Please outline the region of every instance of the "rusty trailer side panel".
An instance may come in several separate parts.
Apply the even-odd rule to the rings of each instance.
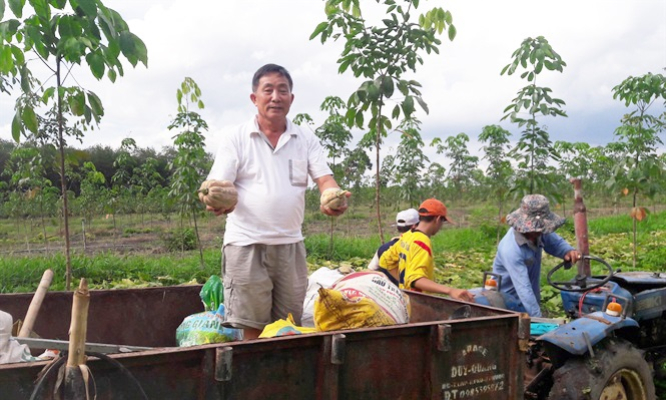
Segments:
[[[412,323],[398,326],[319,333],[308,335],[182,348],[164,348],[111,356],[131,373],[132,378],[107,361],[92,358],[88,363],[94,377],[98,399],[140,399],[142,389],[148,399],[332,399],[520,399],[523,395],[522,373],[524,360],[519,344],[530,321],[516,314],[481,306],[472,306],[471,319],[449,320],[449,316],[464,303],[432,296],[410,293],[412,308]],[[19,399],[29,398],[34,388],[34,380],[46,362],[0,365],[0,391],[2,398]],[[153,331],[145,330],[139,338],[128,338],[132,345],[148,346],[163,340],[161,331],[151,338]],[[52,376],[38,398],[50,399],[56,376]],[[139,323],[133,315],[122,324]],[[162,288],[164,298],[171,296],[170,289]],[[180,321],[194,310],[175,318]],[[0,310],[6,305],[0,295]],[[107,296],[107,302],[121,301]],[[157,312],[154,307],[145,313]],[[170,318],[156,317],[164,322]],[[168,334],[174,336],[175,327]],[[152,292],[146,298],[154,299]]]

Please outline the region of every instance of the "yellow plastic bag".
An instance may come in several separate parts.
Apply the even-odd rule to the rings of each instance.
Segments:
[[[408,323],[410,310],[408,297],[403,293],[382,274],[372,271],[364,271],[351,274],[341,279],[330,289],[319,288],[319,298],[315,301],[314,313],[315,327],[321,331],[326,331],[385,326]]]
[[[266,326],[258,338],[269,338],[273,337],[297,335],[313,333],[318,331],[316,328],[302,327],[295,325],[291,312],[288,316],[287,320],[281,319]]]

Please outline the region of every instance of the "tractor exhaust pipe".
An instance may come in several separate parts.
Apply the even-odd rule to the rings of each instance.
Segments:
[[[582,180],[579,178],[571,178],[570,181],[574,188],[574,225],[577,242],[577,248],[583,257],[577,262],[578,272],[578,276],[591,277],[590,260],[584,256],[589,256],[588,228],[585,203],[583,202],[582,187]]]

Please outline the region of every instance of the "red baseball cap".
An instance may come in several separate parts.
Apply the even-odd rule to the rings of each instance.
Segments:
[[[447,209],[445,205],[440,201],[434,198],[430,198],[421,203],[418,210],[420,216],[439,216],[444,218],[447,222],[452,222],[447,216]]]

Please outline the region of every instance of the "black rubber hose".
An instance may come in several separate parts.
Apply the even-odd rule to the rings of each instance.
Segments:
[[[41,387],[46,380],[46,378],[53,370],[58,371],[60,364],[63,364],[67,358],[65,357],[66,353],[60,353],[60,357],[55,362],[51,363],[48,369],[37,381],[34,389],[30,398],[30,400],[35,400],[36,398],[35,396],[40,392]]]
[[[142,395],[144,399],[149,400],[141,385],[125,366],[105,354],[92,352],[87,352],[86,355],[92,356],[108,362],[115,366],[130,380],[134,383]],[[38,380],[31,396],[29,400],[37,400],[35,396],[41,392],[41,388],[47,377],[53,370],[57,371],[60,364],[64,363],[66,359],[66,353],[61,353],[60,358],[51,364],[49,368]]]
[[[87,355],[93,356],[106,361],[117,367],[126,377],[134,383],[142,395],[144,399],[149,400],[148,396],[147,396],[139,382],[137,380],[129,371],[126,367],[116,360],[104,354],[100,353],[88,352]]]

